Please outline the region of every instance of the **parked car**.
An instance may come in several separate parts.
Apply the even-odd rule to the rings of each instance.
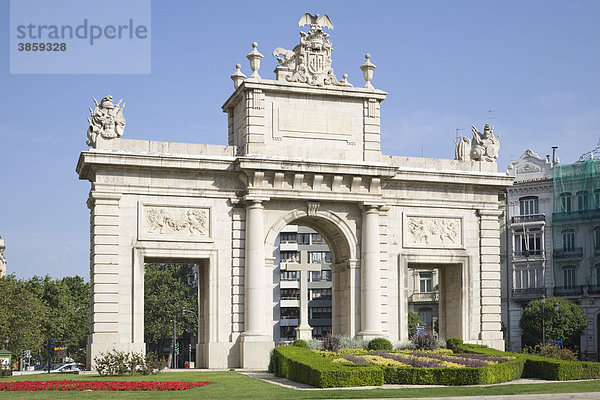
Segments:
[[[67,363],[69,364],[64,364],[50,370],[50,373],[73,373],[82,371],[84,368],[82,364],[74,363]]]

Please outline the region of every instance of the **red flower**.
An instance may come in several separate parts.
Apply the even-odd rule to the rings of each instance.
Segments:
[[[33,381],[11,382],[0,382],[0,391],[31,391],[50,390],[73,391],[93,390],[100,391],[161,391],[182,390],[209,385],[211,382],[166,382],[144,381],[135,382],[119,381],[83,381],[63,380],[61,381]]]

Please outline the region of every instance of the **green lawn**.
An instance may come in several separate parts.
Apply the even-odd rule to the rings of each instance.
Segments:
[[[1,379],[0,381],[14,381],[60,379],[99,380],[131,380],[182,381],[211,381],[212,385],[187,390],[168,392],[168,400],[183,399],[321,399],[350,398],[422,397],[453,396],[471,396],[548,393],[600,392],[600,379],[580,382],[566,382],[543,384],[507,384],[488,387],[461,387],[390,389],[342,390],[297,390],[284,388],[233,372],[183,372],[181,373],[163,373],[151,376],[119,377],[102,378],[96,375],[69,375],[45,374],[13,377]],[[167,392],[49,392],[4,392],[0,395],[1,399],[53,399],[60,398],[99,399],[121,398],[128,399],[157,399],[166,397]]]

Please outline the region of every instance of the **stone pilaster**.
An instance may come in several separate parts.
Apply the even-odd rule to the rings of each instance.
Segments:
[[[245,94],[246,95],[245,114],[244,141],[243,139],[244,149],[244,155],[261,153],[265,146],[265,136],[264,127],[265,123],[264,94],[262,90],[258,89],[248,89]]]
[[[265,305],[271,303],[266,297],[267,291],[264,240],[264,208],[261,200],[251,200],[246,208],[246,225],[244,287],[244,331],[241,336],[241,368],[265,368],[268,364],[268,358],[257,357],[256,354],[267,354],[273,345],[272,339],[268,330],[270,325],[266,318],[264,310]]]
[[[364,99],[363,114],[363,139],[364,161],[381,161],[380,142],[380,100],[373,98]]]
[[[366,340],[377,337],[383,336],[381,328],[381,288],[380,255],[379,209],[378,206],[370,205],[365,205],[362,214],[362,237],[361,246],[362,250],[361,263],[361,330],[358,335],[361,338]]]
[[[119,201],[122,195],[115,193],[91,191],[88,201],[88,206],[90,210],[90,287],[92,295],[90,301],[90,329],[88,341],[87,363],[92,362],[94,357],[100,352],[111,350],[115,342],[120,344],[119,327],[119,232],[120,226]]]
[[[492,210],[482,209],[478,211],[480,219],[480,264],[481,286],[480,290],[481,306],[481,322],[480,337],[482,342],[490,347],[504,349],[504,342],[501,329],[501,312],[500,257],[499,218],[503,213],[498,210]]]

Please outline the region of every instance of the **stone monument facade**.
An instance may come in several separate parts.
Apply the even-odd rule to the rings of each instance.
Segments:
[[[380,110],[387,93],[373,86],[375,66],[368,55],[361,67],[365,84],[352,87],[346,74],[339,80],[332,70],[332,43],[324,29],[334,29],[328,16],[304,14],[298,25],[308,27],[293,50],[275,49],[279,62],[274,81],[260,76],[260,62],[263,57],[255,42],[248,56],[251,73],[247,78],[238,63],[232,77],[235,89],[221,108],[228,116],[228,144],[222,146],[123,139],[124,118],[118,117],[111,99],[99,103],[88,131],[88,143],[92,148],[81,153],[77,167],[79,177],[92,183],[89,200],[91,231],[90,281],[92,293],[88,361],[100,352],[115,349],[144,352],[144,262],[190,261],[199,265],[199,341],[197,345],[197,366],[204,368],[266,368],[273,343],[273,245],[281,229],[290,223],[310,226],[325,237],[332,253],[332,333],[365,339],[384,337],[394,340],[407,340],[407,278],[412,268],[437,270],[440,284],[440,332],[443,337],[457,336],[468,342],[504,348],[500,319],[500,255],[498,193],[511,183],[511,179],[498,171],[493,155],[484,151],[479,159],[452,160],[405,157],[384,155],[380,147]]]

